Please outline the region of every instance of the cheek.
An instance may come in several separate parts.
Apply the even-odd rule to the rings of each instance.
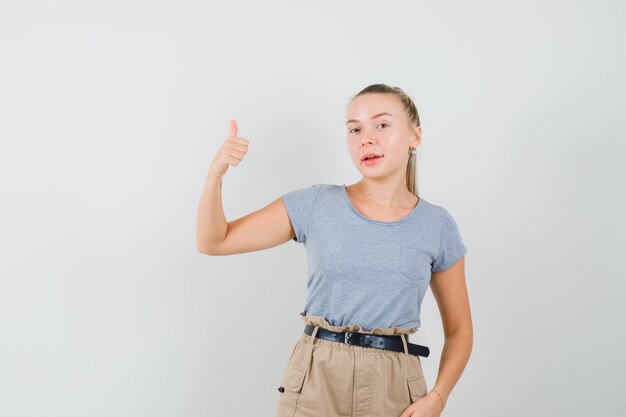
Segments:
[[[400,154],[401,156],[405,149],[408,153],[409,143],[402,138],[395,136],[397,137],[390,138],[388,145],[391,150],[392,148],[394,152]]]
[[[360,150],[360,144],[355,142],[356,141],[349,141],[347,147],[350,153],[354,156],[358,154]]]
[[[406,147],[401,143],[392,145],[387,148],[387,153],[390,159],[399,164],[405,163],[408,158],[408,144]]]

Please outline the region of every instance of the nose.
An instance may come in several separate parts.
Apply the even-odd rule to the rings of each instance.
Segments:
[[[368,142],[370,142],[368,143],[376,142],[376,140],[373,132],[369,132],[368,134],[365,134],[361,137],[363,137],[362,143],[363,145]]]

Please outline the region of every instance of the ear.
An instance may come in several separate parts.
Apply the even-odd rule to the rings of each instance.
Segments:
[[[413,128],[412,137],[412,139],[415,139],[415,142],[411,141],[413,142],[416,148],[421,142],[421,126],[417,126]]]

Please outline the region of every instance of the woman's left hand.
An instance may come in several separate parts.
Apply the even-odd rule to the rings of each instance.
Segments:
[[[441,402],[437,394],[432,391],[426,395],[410,405],[399,417],[440,417],[442,411],[441,408]]]

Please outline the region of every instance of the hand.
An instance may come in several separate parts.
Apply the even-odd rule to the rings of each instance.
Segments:
[[[209,171],[210,175],[215,175],[219,177],[225,175],[228,169],[229,165],[237,166],[243,159],[248,149],[249,142],[246,138],[237,137],[238,129],[236,120],[230,120],[230,133],[215,156],[210,166]]]
[[[421,398],[409,406],[399,417],[440,417],[442,411],[441,406],[441,402],[437,394],[432,391],[425,396]]]

